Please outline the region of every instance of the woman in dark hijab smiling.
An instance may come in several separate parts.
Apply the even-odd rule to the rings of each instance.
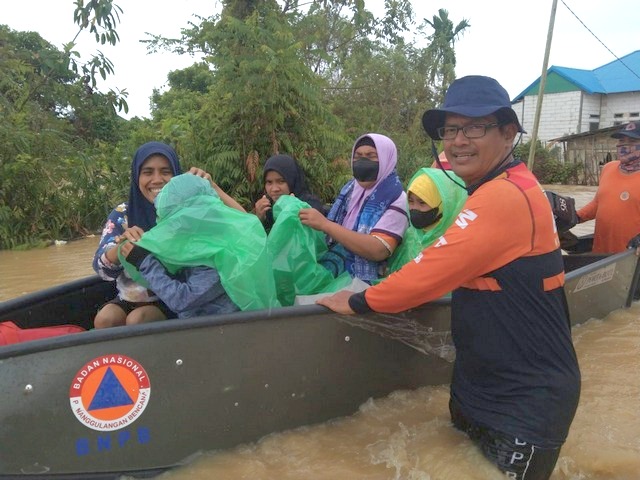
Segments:
[[[160,142],[147,142],[135,152],[131,166],[131,181],[128,201],[115,207],[109,216],[103,230],[101,240],[93,260],[93,268],[103,279],[116,282],[118,293],[117,297],[103,306],[94,320],[95,328],[101,328],[129,324],[140,323],[167,318],[170,313],[168,308],[150,291],[135,282],[125,273],[117,255],[117,247],[122,240],[138,241],[143,233],[156,225],[156,214],[154,200],[164,185],[173,177],[182,173],[177,154],[170,146]]]
[[[288,155],[283,154],[279,154],[270,157],[266,162],[263,171],[263,177],[265,188],[265,193],[255,204],[255,212],[262,222],[268,233],[273,225],[274,221],[272,210],[273,205],[282,195],[292,195],[307,203],[313,208],[325,214],[322,202],[314,195],[309,190],[306,184],[304,172],[295,159]]]
[[[131,167],[131,181],[128,201],[120,204],[111,212],[104,226],[100,243],[93,259],[93,267],[97,274],[106,281],[116,281],[118,293],[117,297],[103,306],[94,319],[94,326],[98,328],[143,323],[168,318],[172,313],[154,293],[131,279],[124,270],[118,257],[118,245],[125,240],[135,242],[141,239],[142,235],[156,225],[156,210],[154,201],[161,190],[173,177],[182,173],[177,154],[173,148],[163,143],[154,141],[146,143],[139,147],[134,155]],[[188,173],[205,178],[209,181],[212,187],[227,206],[243,211],[242,207],[215,184],[208,173],[196,167],[192,167]]]

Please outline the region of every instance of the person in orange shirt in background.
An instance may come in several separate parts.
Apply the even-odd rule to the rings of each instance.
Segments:
[[[623,251],[629,247],[638,249],[640,243],[640,123],[629,123],[611,136],[618,139],[617,146],[618,160],[609,162],[603,167],[598,188],[594,199],[577,212],[579,223],[595,219],[594,238],[592,252],[597,253],[615,253]]]
[[[443,107],[426,111],[422,119],[425,130],[433,140],[441,140],[453,171],[463,180],[469,196],[457,218],[437,242],[423,250],[420,255],[377,285],[355,294],[345,290],[316,302],[344,315],[372,311],[392,313],[403,311],[436,299],[452,290],[451,332],[456,350],[449,407],[453,425],[468,434],[487,458],[511,479],[544,480],[551,475],[577,408],[580,389],[580,374],[572,340],[564,287],[564,265],[550,205],[538,181],[522,162],[513,158],[514,138],[523,131],[506,91],[494,78],[468,75],[453,82],[446,93]]]

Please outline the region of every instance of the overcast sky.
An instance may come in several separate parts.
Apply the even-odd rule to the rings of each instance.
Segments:
[[[440,8],[445,8],[454,24],[466,18],[471,25],[456,44],[457,76],[479,74],[493,76],[506,88],[513,99],[541,75],[553,0],[449,0],[438,2],[427,0],[415,0],[413,4],[417,19],[432,18]],[[149,116],[149,101],[153,88],[164,88],[168,71],[184,68],[194,62],[194,58],[166,53],[147,54],[145,45],[139,42],[147,32],[176,38],[189,21],[196,21],[194,14],[207,17],[221,10],[218,0],[115,0],[123,10],[117,30],[121,41],[114,47],[97,45],[86,31],[79,40],[77,48],[85,59],[99,49],[114,63],[116,73],[98,85],[101,92],[113,88],[126,89],[129,93],[127,100],[131,111],[124,117]],[[563,0],[558,0],[549,65],[591,70],[640,49],[638,19],[640,0]],[[43,0],[9,1],[3,0],[0,22],[17,31],[38,31],[41,36],[59,48],[75,36],[78,27],[73,23],[74,0]],[[383,0],[366,0],[367,7],[375,11],[383,4]]]

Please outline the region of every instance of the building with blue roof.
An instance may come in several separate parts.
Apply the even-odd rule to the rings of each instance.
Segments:
[[[633,121],[640,121],[640,49],[593,70],[587,70],[554,66],[548,69],[538,131],[538,138],[543,144],[564,137],[592,132]],[[530,134],[533,130],[540,83],[540,77],[513,99],[513,105],[523,126]],[[525,135],[523,140],[528,141],[530,136]]]

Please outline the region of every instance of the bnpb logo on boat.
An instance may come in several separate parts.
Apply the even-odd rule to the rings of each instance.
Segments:
[[[150,380],[145,370],[135,359],[119,354],[110,354],[95,358],[86,363],[77,373],[72,381],[70,389],[70,406],[77,419],[86,426],[94,430],[103,431],[119,430],[133,423],[144,411],[149,401],[150,393]]]

